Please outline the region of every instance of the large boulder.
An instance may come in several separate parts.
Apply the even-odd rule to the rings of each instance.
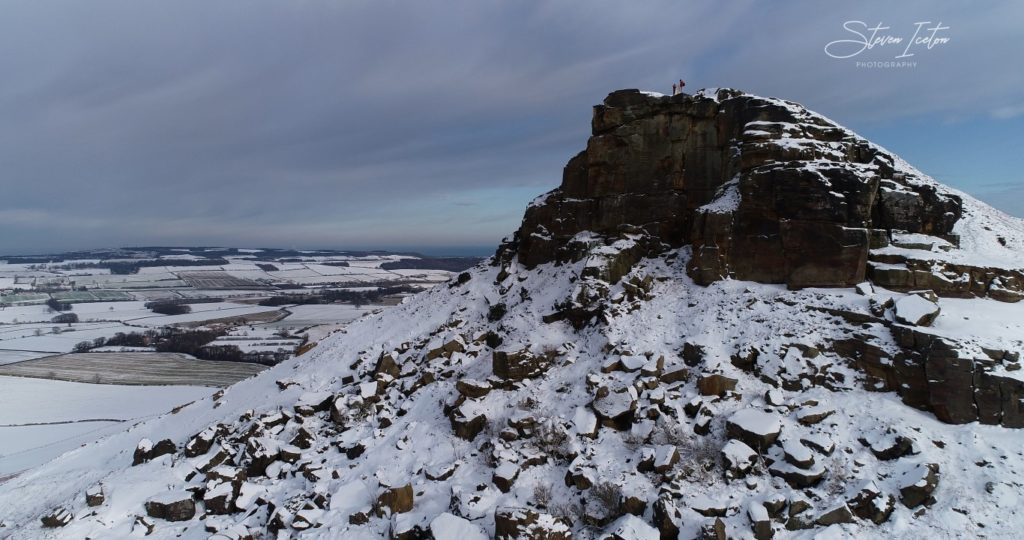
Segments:
[[[940,312],[940,308],[936,302],[915,294],[910,294],[896,301],[893,313],[896,321],[905,324],[917,326],[930,326],[938,316]]]
[[[601,538],[612,540],[659,540],[661,536],[659,530],[646,522],[642,519],[632,514],[626,514],[610,525],[607,529],[607,534]]]
[[[102,484],[97,484],[86,490],[86,500],[87,506],[92,507],[99,506],[103,504],[105,500],[105,495]]]
[[[727,442],[721,451],[722,458],[726,473],[726,478],[739,478],[745,475],[754,465],[758,457],[757,453],[749,446],[740,440],[732,439]]]
[[[883,494],[874,482],[866,481],[854,496],[847,501],[847,505],[855,516],[861,519],[869,520],[876,524],[880,524],[888,520],[895,508],[895,498],[890,495]]]
[[[939,468],[937,464],[930,463],[917,465],[904,472],[899,481],[901,502],[909,508],[914,508],[923,504],[929,504],[932,500],[932,494],[939,483]]]
[[[140,440],[133,454],[133,466],[138,465],[156,458],[163,455],[172,454],[176,451],[176,445],[169,439],[164,439],[154,444],[150,439],[145,438]]]
[[[747,408],[738,411],[728,418],[726,425],[727,433],[730,438],[739,439],[753,449],[763,452],[777,440],[782,430],[781,422],[777,415],[752,408]]]
[[[620,430],[628,430],[632,424],[638,405],[638,398],[636,390],[632,386],[625,388],[613,390],[606,388],[601,388],[591,405],[602,425]]]
[[[394,487],[385,487],[377,498],[376,509],[379,516],[385,514],[385,509],[392,514],[409,512],[413,509],[414,501],[414,492],[410,483]]]
[[[553,360],[553,356],[545,354],[539,355],[526,350],[514,351],[516,352],[494,351],[492,358],[492,371],[495,376],[505,381],[519,381],[541,375],[547,370]]]
[[[704,396],[721,396],[728,392],[735,390],[738,380],[719,374],[712,374],[699,378],[697,382],[699,393]]]
[[[186,491],[170,491],[156,496],[148,500],[145,504],[146,511],[149,516],[162,519],[169,521],[185,521],[191,519],[195,516],[196,510],[195,502],[192,498],[192,494]]]
[[[57,528],[66,526],[73,520],[74,516],[67,509],[60,507],[62,508],[57,508],[40,518],[41,523],[44,528]]]

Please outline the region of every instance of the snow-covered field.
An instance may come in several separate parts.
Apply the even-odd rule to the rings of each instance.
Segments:
[[[134,422],[166,412],[176,406],[210,395],[215,389],[204,387],[182,386],[157,386],[153,387],[86,384],[49,380],[0,376],[0,478],[43,463],[65,452],[102,437],[128,428]]]
[[[186,385],[216,387],[226,386],[265,370],[265,366],[253,363],[198,360],[188,355],[176,353],[130,352],[90,352],[51,356],[0,366],[0,375],[42,378],[77,382],[134,385]]]
[[[150,321],[165,316],[154,313],[145,306],[146,301],[120,301],[118,302],[91,302],[74,304],[72,312],[76,314],[82,322],[91,321],[118,321],[127,322],[145,319]],[[220,314],[210,314],[206,312],[225,311],[237,314],[262,312],[277,309],[246,304],[227,302],[189,304],[193,312],[181,318],[188,321],[206,318],[219,318]],[[12,324],[16,321],[21,323],[32,322],[48,322],[57,314],[46,310],[46,306],[14,306],[0,309],[0,324]]]
[[[0,363],[7,363],[5,356],[5,350],[62,353],[71,352],[76,344],[83,341],[90,341],[100,337],[109,337],[119,332],[128,333],[139,330],[138,326],[131,326],[116,322],[101,322],[97,323],[79,323],[71,326],[48,323],[39,323],[31,325],[0,326]],[[59,328],[60,333],[52,333],[53,328]],[[40,335],[36,335],[36,330],[41,331]]]
[[[376,305],[366,306],[356,306],[344,304],[316,304],[312,305],[302,305],[290,306],[286,309],[292,314],[281,320],[266,326],[303,328],[309,326],[332,323],[347,323],[381,307]]]
[[[264,314],[279,311],[278,307],[270,307],[251,304],[240,304],[228,302],[219,303],[191,304],[193,312],[181,315],[155,315],[151,313],[147,316],[130,320],[134,324],[155,327],[194,322],[199,322],[230,317],[240,317],[259,314]]]

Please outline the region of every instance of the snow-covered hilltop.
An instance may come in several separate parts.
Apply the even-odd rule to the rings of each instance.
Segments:
[[[0,538],[209,538],[527,538],[532,539],[809,538],[827,529],[831,537],[1015,537],[1024,525],[1016,510],[1024,480],[1024,381],[1018,355],[1024,347],[1024,223],[936,183],[891,154],[794,103],[723,90],[668,97],[633,91],[614,92],[596,111],[588,149],[568,162],[562,187],[530,204],[522,227],[489,262],[379,315],[363,318],[304,355],[205,399],[92,444],[0,484]]]

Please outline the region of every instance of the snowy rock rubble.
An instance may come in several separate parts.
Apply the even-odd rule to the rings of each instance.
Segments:
[[[596,110],[590,143],[566,168],[562,187],[530,205],[522,228],[489,262],[391,309],[356,321],[310,352],[163,417],[147,421],[0,484],[0,536],[34,539],[45,525],[53,537],[262,538],[608,539],[876,537],[1015,536],[1024,525],[1015,511],[1024,462],[1024,381],[1018,370],[1023,336],[969,322],[991,310],[1024,329],[1024,314],[1010,298],[1024,286],[1015,275],[1024,264],[1024,225],[1009,218],[985,219],[980,204],[936,184],[887,152],[794,103],[722,90],[691,97],[615,92]],[[913,280],[900,283],[899,271],[913,267]],[[935,259],[926,272],[914,261]]]

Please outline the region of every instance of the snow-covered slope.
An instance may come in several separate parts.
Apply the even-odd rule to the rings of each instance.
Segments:
[[[1024,482],[1024,431],[1015,428],[1023,381],[1017,354],[1024,346],[1024,307],[989,297],[941,298],[922,292],[896,292],[866,283],[851,287],[789,289],[784,285],[720,278],[703,287],[689,277],[692,246],[666,247],[623,267],[621,255],[648,241],[642,232],[626,230],[618,238],[581,237],[575,260],[528,265],[499,257],[385,312],[360,319],[306,354],[207,398],[64,455],[55,461],[0,484],[0,538],[209,538],[475,538],[710,538],[1018,537],[1024,521],[1016,512]],[[961,248],[946,252],[981,266],[1023,267],[1024,224],[962,194]],[[963,397],[981,422],[963,423]],[[66,524],[44,529],[44,516]],[[957,395],[965,372],[969,395]],[[994,413],[989,388],[999,388]]]

